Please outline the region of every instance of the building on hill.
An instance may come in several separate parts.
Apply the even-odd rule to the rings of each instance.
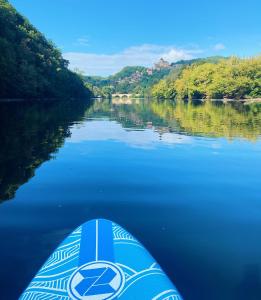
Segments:
[[[152,68],[148,68],[147,71],[147,75],[151,76],[152,74],[153,76],[153,69]]]
[[[154,69],[158,70],[170,68],[171,66],[168,61],[167,61],[162,58],[161,58],[158,63],[155,63],[154,65]]]

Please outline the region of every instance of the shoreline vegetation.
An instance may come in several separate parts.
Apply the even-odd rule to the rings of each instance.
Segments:
[[[80,70],[72,71],[68,69],[69,62],[63,58],[59,49],[41,33],[6,0],[0,0],[0,101],[43,101],[61,99],[78,99],[94,97],[109,98],[116,94],[126,94],[135,98],[144,97],[162,99],[196,100],[201,99],[223,99],[223,101],[244,100],[260,102],[261,96],[261,55],[249,58],[227,57],[217,56],[178,61],[172,64],[162,58],[150,68],[139,66],[127,66],[115,74],[108,77],[90,76],[83,75]]]
[[[0,0],[0,98],[27,99],[31,100],[48,98],[67,99],[73,99],[86,98],[92,96],[91,91],[85,86],[81,77],[68,69],[69,62],[63,58],[59,49],[32,25],[27,19],[17,12],[15,8],[6,0]]]
[[[221,56],[194,59],[185,61],[179,61],[171,64],[162,59],[151,68],[147,68],[138,66],[134,67],[125,67],[119,72],[109,77],[83,76],[87,87],[93,92],[94,96],[101,98],[112,98],[118,95],[123,98],[126,93],[126,97],[140,98],[144,97],[162,99],[178,99],[182,100],[195,99],[222,99],[225,101],[238,100],[260,101],[261,97],[261,56],[247,58],[231,57],[219,57]]]
[[[171,74],[152,87],[151,92],[152,96],[159,99],[214,99],[221,99],[228,100],[233,99],[238,100],[243,99],[256,100],[260,101],[261,95],[261,56],[246,58],[242,59],[237,57],[232,57],[228,59],[221,60],[216,63],[211,63],[193,64],[183,69],[180,73],[173,77]]]
[[[261,103],[261,98],[238,99],[175,99],[159,99],[155,97],[133,97],[129,98],[121,98],[122,100],[122,104],[124,104],[125,100],[146,99],[151,101],[154,100],[170,100],[178,102],[181,101],[187,102],[191,101],[202,102],[220,102],[224,103],[235,102],[241,102],[245,104],[245,105],[255,103]],[[47,102],[45,103],[60,101],[60,99],[58,98],[36,98],[32,99],[20,98],[0,98],[0,103],[17,102]],[[96,97],[91,97],[90,100],[93,100],[91,101],[102,99]],[[104,99],[104,100],[109,99],[117,99],[117,96],[116,98],[112,97],[112,98],[108,97],[107,98],[101,98]],[[74,100],[72,99],[66,99],[69,100]]]
[[[184,68],[193,64],[200,64],[208,62],[214,63],[227,58],[220,56],[211,56],[213,57],[198,58],[194,59],[182,60],[172,63],[170,63],[162,58],[151,67],[137,66],[127,66],[118,72],[108,77],[94,76],[86,76],[82,75],[86,85],[93,93],[96,97],[107,98],[111,97],[115,94],[131,94],[134,98],[151,96],[151,88],[163,79],[168,77],[175,78],[181,73]]]

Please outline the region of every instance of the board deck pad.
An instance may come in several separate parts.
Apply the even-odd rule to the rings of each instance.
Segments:
[[[79,227],[68,236],[53,253],[37,274],[28,287],[21,296],[19,300],[45,300],[49,299],[56,300],[109,300],[113,299],[126,300],[183,300],[175,287],[148,252],[133,236],[118,225],[110,221],[102,219],[97,219],[85,223]]]

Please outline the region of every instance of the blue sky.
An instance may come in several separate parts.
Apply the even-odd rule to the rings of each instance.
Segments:
[[[64,57],[69,60],[71,69],[76,67],[88,74],[95,75],[106,75],[114,73],[126,65],[139,65],[150,66],[162,56],[172,62],[182,59],[215,55],[234,55],[245,56],[261,54],[261,0],[255,0],[197,0],[128,0],[9,0],[13,5],[62,50]]]

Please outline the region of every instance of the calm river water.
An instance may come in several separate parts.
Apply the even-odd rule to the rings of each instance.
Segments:
[[[133,100],[97,100],[93,103],[63,102],[38,104],[20,103],[0,103],[0,255],[0,299],[16,299],[51,253],[66,235],[83,222],[93,218],[104,217],[119,223],[137,237],[155,257],[183,295],[185,300],[261,299],[261,104],[246,105],[239,103],[182,103]]]

